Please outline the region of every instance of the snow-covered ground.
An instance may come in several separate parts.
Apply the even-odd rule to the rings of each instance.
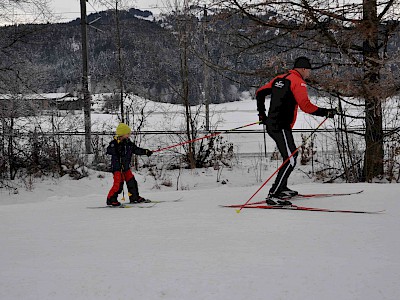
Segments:
[[[0,267],[0,299],[181,299],[185,300],[224,299],[232,300],[279,299],[353,300],[400,299],[400,235],[400,202],[398,196],[399,184],[324,184],[315,182],[305,175],[310,166],[297,166],[290,179],[290,187],[304,193],[365,191],[359,195],[301,200],[295,200],[297,205],[336,209],[373,211],[387,210],[380,214],[355,214],[249,209],[244,209],[238,214],[232,208],[222,208],[218,205],[244,203],[276,169],[277,162],[254,157],[234,163],[232,168],[224,168],[221,172],[211,169],[168,171],[155,179],[145,168],[136,174],[142,196],[156,200],[168,200],[149,208],[120,209],[116,208],[90,209],[88,207],[105,205],[105,199],[112,182],[112,174],[92,171],[89,177],[76,181],[66,176],[60,179],[26,179],[14,193],[0,188]],[[225,130],[257,121],[254,99],[213,106],[214,123],[219,122],[218,129]],[[145,106],[150,112],[144,130],[181,130],[182,116],[174,105],[149,103]],[[235,153],[260,152],[263,137],[259,134],[223,134],[224,138],[236,145]],[[116,115],[92,114],[93,130],[114,130],[117,123]],[[296,128],[315,128],[323,119],[300,113]],[[255,196],[254,201],[263,199],[268,192],[271,181]],[[157,144],[155,139],[146,139],[142,146],[154,149]],[[162,152],[143,160],[162,161]],[[268,137],[267,150],[273,151],[274,144]],[[71,122],[75,131],[83,121]],[[323,126],[331,129],[333,122],[329,119]],[[26,125],[34,125],[34,121],[26,119]],[[42,126],[44,119],[36,119],[38,125]],[[180,202],[171,201],[181,198]],[[33,191],[26,191],[33,186]]]
[[[218,207],[222,204],[244,203],[261,186],[248,169],[237,168],[223,171],[221,178],[227,181],[225,185],[216,182],[216,170],[184,171],[179,180],[180,190],[176,191],[176,186],[155,188],[158,184],[145,172],[136,175],[142,195],[157,200],[172,200],[183,197],[181,202],[160,203],[151,208],[120,209],[116,208],[92,209],[86,207],[102,206],[112,182],[110,174],[90,171],[90,177],[77,181],[71,180],[66,176],[59,180],[47,180],[36,182],[34,191],[28,192],[22,188],[17,195],[0,192],[0,240],[1,246],[0,299],[217,299],[363,299],[398,299],[400,294],[400,237],[398,233],[400,226],[400,204],[398,196],[399,184],[324,184],[310,182],[297,171],[291,180],[291,187],[304,193],[321,192],[349,192],[364,190],[362,194],[349,196],[302,200],[296,200],[298,205],[336,209],[387,210],[381,214],[351,214],[271,210],[243,210],[238,214],[234,209]],[[254,199],[261,200],[270,188],[268,184]]]

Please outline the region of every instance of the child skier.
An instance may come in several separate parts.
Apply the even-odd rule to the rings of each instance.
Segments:
[[[107,148],[107,154],[111,155],[111,170],[113,173],[113,185],[107,196],[107,205],[116,206],[120,206],[121,204],[117,199],[118,195],[122,192],[124,182],[126,182],[130,203],[139,203],[148,201],[139,195],[138,185],[136,180],[130,169],[132,156],[133,154],[150,156],[153,152],[147,149],[140,148],[129,139],[131,132],[130,127],[124,123],[120,123],[116,129],[116,135]]]

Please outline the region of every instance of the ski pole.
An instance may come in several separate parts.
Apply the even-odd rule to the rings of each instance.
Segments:
[[[217,132],[201,137],[186,141],[176,144],[163,148],[151,151],[154,152],[152,153],[159,152],[173,148],[198,141],[204,139],[214,137],[219,135],[225,133],[247,127],[260,123],[260,121],[259,121],[257,122],[256,122],[248,124],[242,126],[227,130],[219,132]]]
[[[254,197],[269,181],[288,161],[292,158],[294,154],[296,154],[299,150],[306,142],[322,125],[328,118],[326,117],[313,131],[303,142],[300,146],[295,149],[291,154],[275,171],[258,189],[244,204],[240,206],[241,207],[235,211],[238,213],[240,213],[244,206],[246,206]]]
[[[263,125],[263,129],[264,141],[264,149],[265,157],[267,157],[267,153],[266,138],[266,125]]]
[[[123,198],[122,196],[121,201],[125,201],[125,195],[124,188],[125,178],[123,168],[122,161],[121,164],[121,172],[122,184],[122,188]]]

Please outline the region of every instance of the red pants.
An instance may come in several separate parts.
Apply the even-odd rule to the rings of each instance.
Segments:
[[[129,194],[130,201],[131,200],[136,200],[139,198],[139,194],[137,182],[132,173],[131,170],[129,170],[124,172],[118,171],[114,172],[113,175],[113,185],[108,194],[107,199],[110,199],[117,200],[118,195],[122,192],[124,182],[126,182]]]

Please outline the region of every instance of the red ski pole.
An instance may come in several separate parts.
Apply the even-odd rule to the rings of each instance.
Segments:
[[[295,149],[291,154],[275,171],[258,189],[241,207],[235,211],[238,213],[240,213],[240,212],[244,206],[246,206],[254,197],[269,181],[290,159],[290,158],[294,157],[292,156],[298,152],[298,151],[313,134],[317,131],[328,118],[325,118],[314,130],[303,142],[300,146]]]
[[[173,148],[180,146],[198,141],[204,139],[209,138],[220,135],[221,134],[247,127],[255,125],[260,123],[260,121],[256,122],[248,124],[238,127],[224,131],[220,132],[215,132],[211,134],[205,136],[190,140],[186,141],[173,145],[155,150],[151,151],[154,152],[152,153],[159,152]]]

